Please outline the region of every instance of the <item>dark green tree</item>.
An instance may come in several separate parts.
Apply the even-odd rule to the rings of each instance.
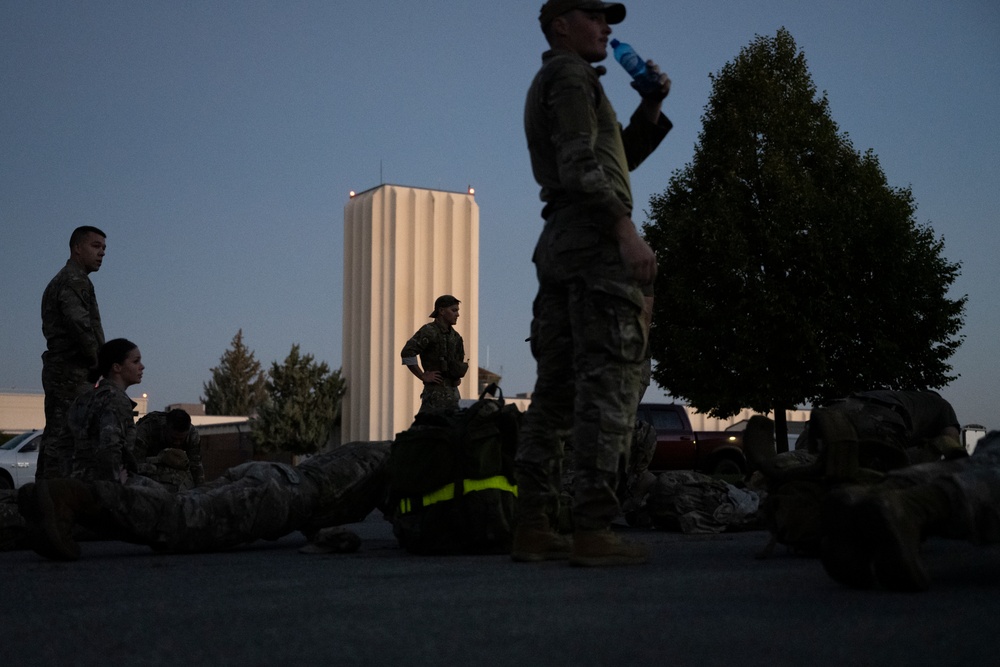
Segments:
[[[227,415],[254,416],[259,405],[266,399],[265,378],[260,364],[255,358],[253,352],[244,345],[241,328],[234,337],[229,348],[223,353],[218,366],[211,369],[212,379],[203,385],[205,412],[209,415]]]
[[[943,243],[929,226],[917,224],[911,189],[890,187],[874,153],[859,154],[832,120],[825,95],[818,96],[804,57],[788,31],[781,28],[773,38],[759,36],[716,74],[692,162],[673,174],[666,192],[653,197],[644,235],[657,254],[659,270],[651,342],[657,382],[674,396],[688,400],[696,409],[724,419],[746,408],[774,414],[779,443],[786,443],[785,411],[807,403],[817,405],[857,390],[942,387],[954,378],[948,360],[960,344],[966,297],[951,300],[947,294],[961,267],[942,258]]]
[[[288,356],[281,365],[273,363],[266,383],[267,399],[258,409],[257,417],[251,421],[251,432],[257,449],[266,452],[278,449],[300,455],[318,452],[328,441],[335,426],[339,421],[341,400],[345,392],[346,385],[339,370],[331,372],[326,362],[316,363],[312,354],[302,355],[298,344],[294,344]]]

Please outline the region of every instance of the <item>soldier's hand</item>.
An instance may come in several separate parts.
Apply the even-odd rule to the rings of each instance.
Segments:
[[[439,371],[425,371],[422,377],[423,382],[426,384],[443,384],[443,377]]]
[[[616,233],[619,243],[619,251],[623,261],[631,277],[641,284],[648,284],[654,281],[657,270],[655,253],[640,235],[629,217],[625,216],[618,221],[616,228]]]
[[[657,64],[652,59],[645,62],[648,69],[655,73],[659,78],[659,87],[651,91],[648,91],[643,95],[638,86],[633,80],[630,85],[642,95],[643,99],[658,103],[665,99],[669,94],[671,86],[671,81],[666,73],[662,72]]]
[[[186,452],[180,449],[174,448],[166,448],[158,454],[159,463],[167,467],[179,470],[186,470],[189,465],[189,460]]]

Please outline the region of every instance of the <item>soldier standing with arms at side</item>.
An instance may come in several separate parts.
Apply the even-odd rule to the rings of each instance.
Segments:
[[[458,409],[460,397],[458,388],[468,369],[462,336],[453,328],[459,319],[460,301],[452,295],[442,295],[436,299],[433,312],[429,315],[434,321],[421,327],[406,343],[401,351],[402,363],[425,385],[421,395],[420,413],[444,412]]]
[[[643,286],[654,282],[656,258],[633,224],[629,175],[658,145],[672,126],[660,111],[671,81],[650,60],[646,65],[658,75],[659,87],[642,98],[626,129],[622,129],[598,78],[606,70],[590,65],[606,58],[611,25],[625,18],[624,5],[590,0],[551,0],[542,6],[539,20],[551,49],[542,55],[543,63],[529,90],[525,110],[525,127],[534,175],[541,188],[545,225],[533,255],[539,282],[531,328],[531,347],[538,366],[535,390],[523,424],[516,463],[519,520],[511,556],[517,562],[568,558],[574,565],[593,566],[643,563],[649,556],[644,546],[621,541],[609,528],[621,509],[615,491],[620,460],[628,456],[645,361],[647,332],[643,322]],[[574,528],[573,543],[553,530],[551,520],[557,514],[564,440],[571,435],[575,450],[576,472],[572,513]]]
[[[37,479],[67,477],[71,472],[74,442],[68,426],[66,412],[73,399],[88,387],[87,372],[97,364],[99,351],[105,340],[94,289],[88,275],[100,269],[106,249],[106,234],[96,227],[82,226],[74,230],[70,239],[71,256],[64,266],[49,283],[44,292],[41,305],[42,327],[48,348],[43,355],[42,385],[44,392],[45,427],[40,447],[36,475]]]

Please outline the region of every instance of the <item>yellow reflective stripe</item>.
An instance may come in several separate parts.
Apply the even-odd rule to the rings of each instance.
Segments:
[[[516,498],[517,494],[517,488],[515,484],[511,484],[505,476],[499,475],[490,478],[470,480],[470,479],[463,480],[463,493],[475,492],[490,489],[495,489],[512,493]],[[421,506],[425,507],[436,503],[454,499],[455,495],[455,487],[452,482],[437,490],[421,497]],[[410,498],[405,498],[400,501],[400,512],[409,514],[413,509]]]
[[[479,491],[487,489],[496,489],[509,492],[517,496],[517,487],[509,482],[503,474],[489,478],[476,480],[463,480],[463,488],[465,492],[475,491]]]
[[[431,493],[423,496],[421,505],[426,506],[453,499],[454,497],[454,484],[450,483]]]

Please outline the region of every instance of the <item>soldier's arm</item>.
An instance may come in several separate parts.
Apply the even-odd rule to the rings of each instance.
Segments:
[[[598,96],[602,94],[591,73],[589,65],[573,64],[562,68],[549,83],[545,93],[545,104],[552,133],[551,139],[555,147],[560,186],[580,198],[583,204],[606,212],[607,219],[613,221],[632,212],[619,200],[599,161],[594,149],[598,131],[596,107]]]
[[[123,427],[122,416],[119,411],[110,406],[105,406],[99,417],[99,437],[94,453],[95,464],[99,472],[101,479],[112,480],[119,479],[123,467],[125,452],[127,448],[125,431]]]
[[[58,302],[67,331],[74,341],[76,349],[87,361],[90,366],[96,365],[99,345],[98,337],[92,326],[92,315],[90,311],[90,299],[86,286],[70,283],[60,290]]]
[[[407,342],[404,346],[401,352],[402,362],[415,377],[424,383],[440,383],[442,380],[440,372],[436,371],[427,371],[420,368],[419,359],[419,355],[428,347],[430,340],[421,327]]]
[[[195,427],[191,425],[186,448],[189,461],[189,470],[192,476],[194,484],[197,486],[204,483],[204,468],[202,462],[200,435]]]

